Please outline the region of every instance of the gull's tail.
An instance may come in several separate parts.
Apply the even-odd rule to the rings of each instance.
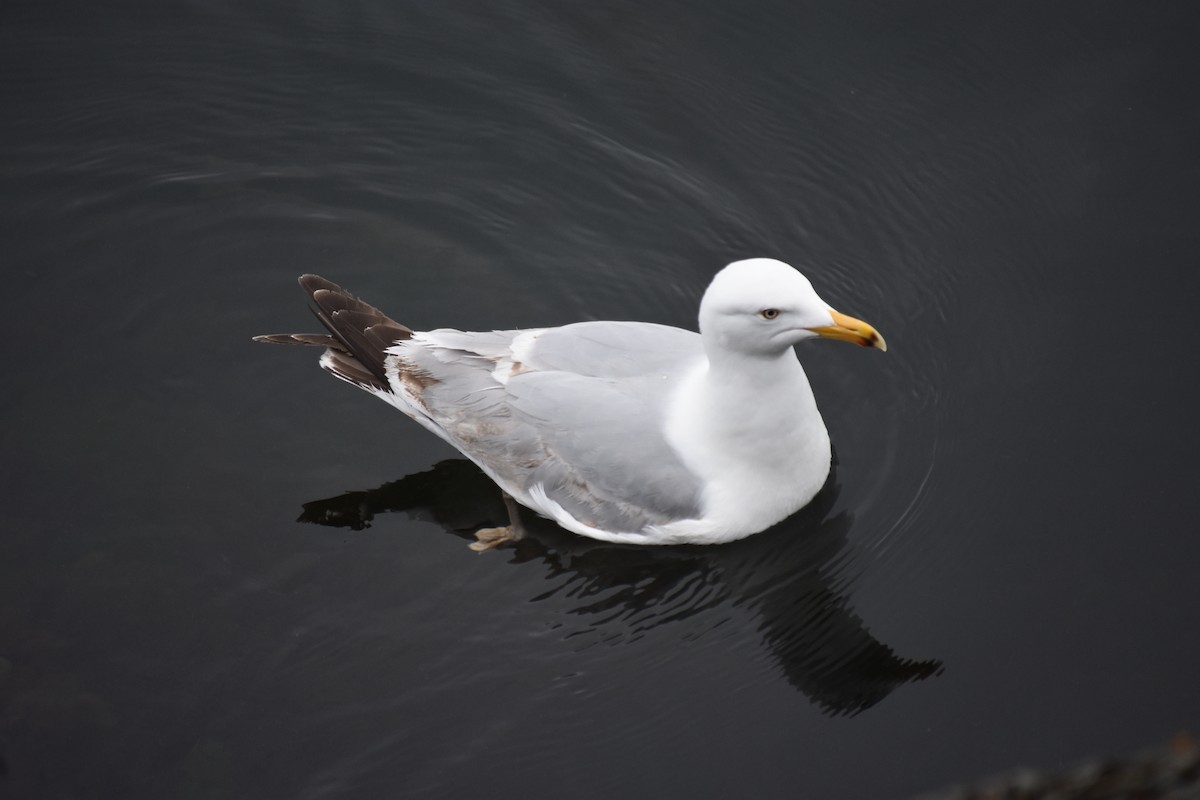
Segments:
[[[354,297],[338,286],[316,275],[306,274],[299,278],[300,285],[311,297],[316,306],[311,309],[330,334],[272,334],[252,337],[257,341],[278,344],[312,345],[326,347],[319,365],[337,377],[371,391],[391,392],[385,365],[386,349],[413,336],[412,330],[390,318],[366,302]]]

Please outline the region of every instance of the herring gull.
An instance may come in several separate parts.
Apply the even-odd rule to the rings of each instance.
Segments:
[[[716,274],[700,302],[698,333],[647,322],[592,321],[551,328],[479,332],[444,329],[415,332],[320,276],[300,277],[328,334],[279,334],[255,337],[256,341],[324,346],[319,364],[330,373],[383,399],[470,458],[503,490],[513,518],[509,526],[480,530],[472,547],[481,551],[523,535],[512,499],[578,534],[605,541],[646,545],[723,543],[760,532],[804,507],[822,487],[830,470],[831,442],[793,345],[819,336],[886,350],[884,340],[871,325],[833,310],[800,272],[779,260],[758,258],[734,262]]]

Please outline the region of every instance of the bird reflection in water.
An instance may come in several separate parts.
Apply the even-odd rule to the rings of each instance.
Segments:
[[[605,643],[636,639],[650,629],[724,606],[745,608],[757,618],[766,649],[791,684],[829,715],[853,715],[878,703],[902,684],[940,675],[941,661],[904,659],[874,637],[849,606],[849,596],[837,585],[848,553],[847,536],[852,520],[846,511],[831,515],[839,490],[833,474],[811,504],[770,531],[721,546],[644,547],[615,545],[575,536],[529,513],[521,518],[527,535],[510,549],[512,564],[542,563],[549,579],[560,579],[554,588],[531,599],[537,601],[564,594],[583,602],[570,611],[586,622],[565,632],[568,638],[596,632]],[[508,513],[494,484],[468,460],[454,459],[440,462],[431,469],[367,491],[357,491],[304,504],[299,521],[357,530],[368,528],[376,514],[401,511],[416,519],[434,522],[467,541],[474,541],[474,531],[484,526],[508,523]]]

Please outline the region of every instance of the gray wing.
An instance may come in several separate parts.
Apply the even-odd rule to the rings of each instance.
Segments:
[[[702,484],[685,466],[663,435],[666,401],[680,377],[704,358],[698,334],[664,326],[641,323],[593,322],[537,331],[476,333],[442,330],[419,334],[391,349],[396,359],[396,380],[450,443],[511,485],[527,491],[540,483],[547,495],[582,523],[609,531],[638,532],[650,525],[699,516]]]
[[[699,334],[673,327],[649,323],[598,321],[581,323],[540,331],[526,359],[529,366],[541,370],[558,370],[591,377],[619,379],[635,377],[676,377],[703,357],[703,348]]]

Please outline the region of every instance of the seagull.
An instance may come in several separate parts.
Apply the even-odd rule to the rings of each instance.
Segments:
[[[591,321],[546,328],[474,332],[446,328],[415,332],[325,279],[308,273],[299,280],[327,334],[277,334],[253,337],[258,342],[322,346],[321,368],[385,401],[467,456],[501,488],[510,512],[510,525],[479,530],[472,548],[481,551],[520,539],[524,534],[514,501],[584,537],[634,545],[721,544],[761,532],[807,505],[826,482],[831,462],[831,443],[794,345],[822,337],[886,351],[885,339],[869,324],[833,310],[796,268],[775,259],[756,258],[732,262],[714,276],[699,305],[699,333],[644,321]]]

